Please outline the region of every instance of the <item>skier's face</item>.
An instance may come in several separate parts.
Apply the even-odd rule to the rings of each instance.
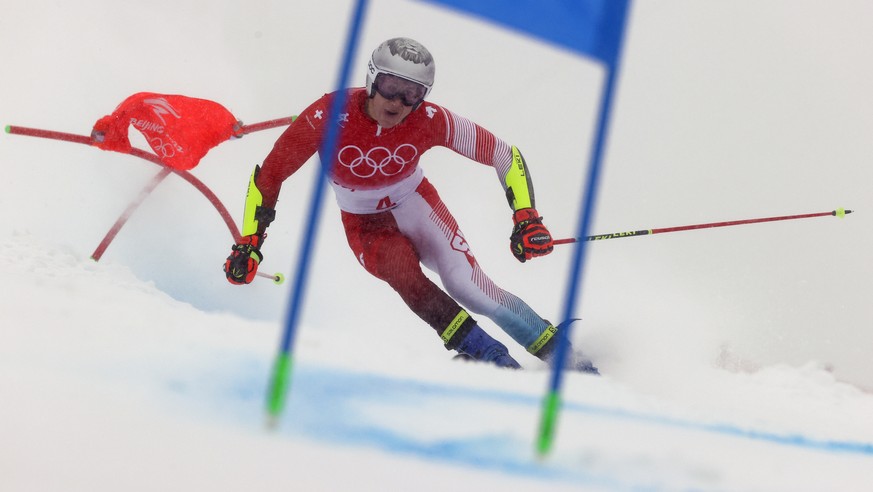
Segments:
[[[398,97],[391,99],[387,99],[377,92],[374,96],[367,101],[367,113],[372,118],[383,128],[387,129],[397,125],[405,119],[412,111],[412,107],[403,104],[402,98]]]

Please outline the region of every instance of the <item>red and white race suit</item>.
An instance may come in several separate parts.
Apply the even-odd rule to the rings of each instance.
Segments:
[[[367,95],[364,88],[349,89],[346,110],[337,116],[341,131],[336,154],[330,157],[332,163],[330,183],[335,193],[350,247],[366,270],[389,284],[415,313],[441,334],[460,311],[459,303],[468,310],[488,317],[526,349],[550,326],[522,300],[497,286],[480,268],[454,218],[424,175],[419,163],[421,157],[430,147],[443,146],[480,163],[494,167],[502,184],[511,164],[511,147],[478,125],[438,105],[426,102],[414,110],[399,124],[389,129],[383,128],[366,113]],[[283,181],[299,169],[319,149],[334,95],[327,94],[308,107],[278,139],[256,179],[265,207],[274,208]],[[424,275],[421,264],[438,274],[447,294]],[[322,163],[329,161],[321,154]]]

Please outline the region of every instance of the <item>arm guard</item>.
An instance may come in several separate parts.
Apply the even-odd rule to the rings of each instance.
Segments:
[[[263,234],[264,231],[275,218],[275,210],[262,206],[263,201],[263,197],[255,182],[256,177],[260,170],[260,166],[256,166],[251,176],[247,193],[242,228],[242,236],[247,236],[257,234]]]
[[[523,157],[516,147],[511,146],[512,160],[511,165],[504,179],[504,183],[506,191],[506,197],[511,208],[515,211],[526,208],[535,208],[535,200],[533,187],[530,175]]]

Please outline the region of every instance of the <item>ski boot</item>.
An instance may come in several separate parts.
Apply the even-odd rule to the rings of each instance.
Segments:
[[[499,367],[517,369],[522,368],[517,361],[509,355],[507,347],[500,342],[494,339],[483,330],[476,324],[459,344],[456,349],[460,354],[455,358],[468,359],[492,363]]]
[[[571,320],[556,327],[550,324],[539,338],[528,348],[528,352],[552,366],[560,339],[558,335],[561,330],[570,322],[576,320]],[[588,358],[584,356],[581,352],[575,351],[568,340],[568,350],[565,362],[565,369],[595,375],[600,375],[599,371]]]

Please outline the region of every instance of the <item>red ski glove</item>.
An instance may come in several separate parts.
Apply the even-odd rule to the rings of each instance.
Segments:
[[[262,242],[261,236],[257,235],[243,236],[239,243],[232,246],[232,252],[225,262],[224,269],[227,278],[230,283],[238,285],[247,284],[251,283],[256,275],[258,266],[263,257],[258,247]]]
[[[553,240],[548,230],[542,223],[542,219],[534,208],[527,208],[516,211],[513,216],[514,227],[510,237],[512,254],[522,263],[534,257],[548,255],[553,249]]]

